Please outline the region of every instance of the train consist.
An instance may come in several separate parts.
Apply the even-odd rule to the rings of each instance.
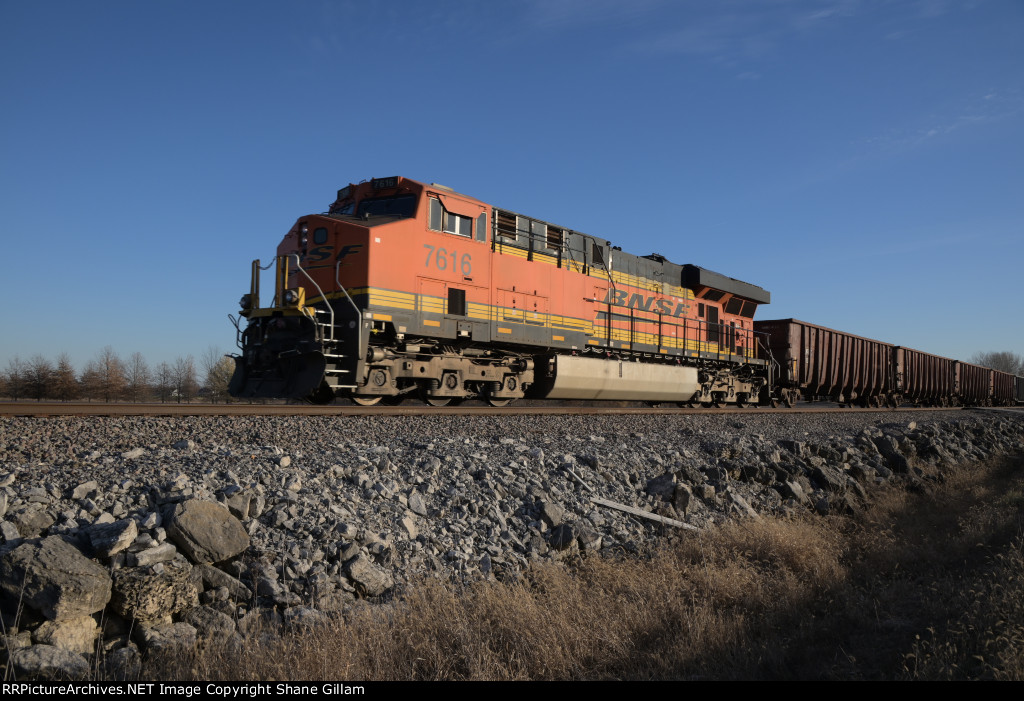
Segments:
[[[253,261],[250,291],[241,298],[241,318],[233,317],[240,349],[229,391],[236,397],[297,398],[323,404],[344,396],[359,404],[396,403],[413,394],[434,407],[476,397],[498,407],[520,398],[624,400],[712,405],[785,402],[823,396],[869,405],[910,401],[940,404],[1010,403],[1024,388],[1024,379],[796,321],[753,321],[758,305],[770,303],[770,294],[762,288],[692,265],[678,265],[657,254],[638,256],[621,251],[606,240],[492,206],[442,186],[392,176],[345,186],[326,213],[301,217],[283,239],[267,268]],[[268,307],[260,304],[260,271],[273,267],[274,293]]]
[[[845,403],[868,407],[898,406],[905,402],[923,406],[998,406],[1024,402],[1024,379],[1007,373],[911,349],[857,336],[793,319],[755,322],[755,330],[765,335],[767,348],[779,368],[773,384],[778,398],[790,407],[798,398],[810,399],[826,397]]]

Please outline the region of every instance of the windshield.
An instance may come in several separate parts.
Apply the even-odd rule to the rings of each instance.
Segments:
[[[417,197],[413,194],[406,194],[396,196],[362,200],[358,205],[357,215],[408,217],[415,216]]]

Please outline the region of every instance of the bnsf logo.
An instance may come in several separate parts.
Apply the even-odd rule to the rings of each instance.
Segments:
[[[630,294],[623,290],[610,290],[602,303],[623,307],[678,317],[684,314],[690,305],[682,302],[674,303],[670,300],[645,296],[638,293]]]

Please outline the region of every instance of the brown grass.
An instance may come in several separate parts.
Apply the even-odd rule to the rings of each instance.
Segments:
[[[740,522],[699,536],[685,534],[644,557],[616,559],[591,557],[568,564],[552,563],[536,566],[514,583],[480,582],[460,588],[427,579],[391,605],[361,605],[333,624],[311,632],[149,665],[146,678],[276,680],[362,679],[375,680],[728,679],[930,679],[1024,679],[1024,472],[1019,459],[972,466],[912,492],[892,488],[873,493],[873,507],[853,516]]]

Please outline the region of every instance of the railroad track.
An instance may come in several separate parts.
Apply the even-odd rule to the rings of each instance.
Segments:
[[[898,409],[878,408],[841,408],[833,403],[801,404],[791,408],[748,407],[741,409],[735,407],[690,409],[671,406],[650,407],[640,406],[542,406],[520,405],[505,407],[467,404],[458,406],[434,407],[418,404],[403,406],[384,406],[273,404],[191,404],[36,402],[0,402],[0,416],[48,417],[53,416],[454,416],[547,415],[691,415],[768,413],[777,414],[820,413],[883,413],[926,411],[962,411],[962,408],[902,407]]]

